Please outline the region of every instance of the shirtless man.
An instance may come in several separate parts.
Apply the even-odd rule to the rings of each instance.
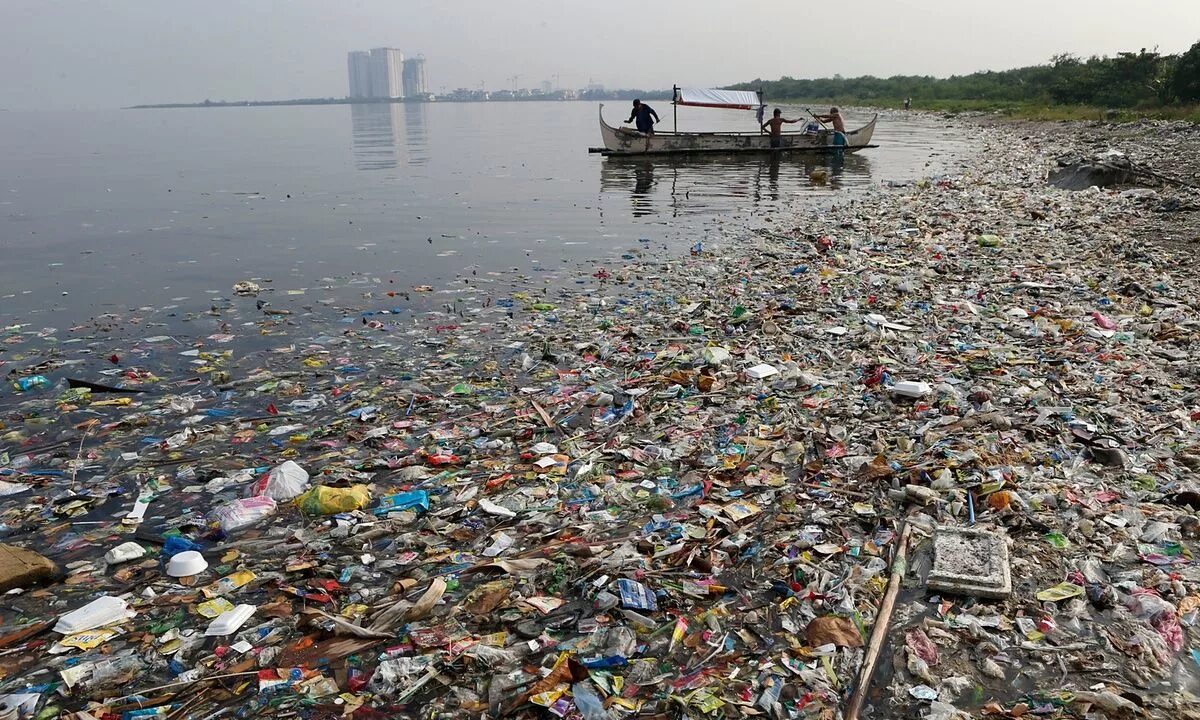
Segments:
[[[815,116],[822,122],[831,122],[833,126],[834,132],[833,145],[838,145],[843,146],[848,145],[844,120],[837,107],[832,107],[829,113]]]
[[[781,147],[782,133],[782,124],[787,123],[795,123],[801,121],[798,119],[783,119],[781,109],[776,108],[773,113],[773,117],[762,124],[760,129],[763,131],[769,130],[770,136],[770,148],[777,149]]]

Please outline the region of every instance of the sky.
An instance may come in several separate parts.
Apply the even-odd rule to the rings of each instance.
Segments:
[[[595,81],[611,88],[668,88],[672,85],[717,86],[759,78],[913,74],[942,76],[1042,63],[1061,51],[1087,56],[1156,47],[1163,53],[1179,53],[1200,40],[1200,0],[858,0],[846,3],[775,0],[289,0],[0,0],[0,109],[103,108],[143,103],[343,96],[347,93],[346,51],[383,46],[397,47],[407,55],[424,54],[431,91],[464,87],[494,90],[518,86],[537,87],[546,79],[568,89]]]

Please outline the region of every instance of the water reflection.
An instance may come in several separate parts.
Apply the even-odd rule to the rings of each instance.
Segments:
[[[684,157],[605,157],[601,163],[600,180],[601,194],[628,194],[633,217],[645,217],[661,213],[673,216],[712,212],[715,206],[727,206],[731,199],[741,204],[745,201],[756,207],[768,208],[794,202],[813,195],[824,196],[846,188],[872,184],[871,161],[864,153],[839,156],[828,154],[773,153],[746,155],[700,155]]]
[[[352,138],[355,167],[360,170],[374,170],[395,168],[401,165],[423,165],[429,161],[426,115],[426,103],[363,103],[351,104]]]
[[[410,103],[403,104],[404,112],[405,133],[409,163],[413,165],[423,165],[429,160],[426,115],[428,106],[423,102]]]
[[[351,104],[352,138],[355,167],[360,170],[374,170],[394,168],[398,165],[401,145],[398,132],[403,123],[400,118],[401,106],[393,103],[366,103],[362,104]]]

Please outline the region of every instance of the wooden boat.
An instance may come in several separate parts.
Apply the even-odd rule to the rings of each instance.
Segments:
[[[607,155],[652,155],[698,153],[789,152],[840,152],[851,153],[876,146],[870,144],[878,116],[862,127],[845,133],[846,145],[834,145],[834,130],[823,127],[815,132],[783,132],[778,149],[770,147],[770,136],[761,132],[663,132],[656,129],[653,135],[647,135],[628,127],[613,127],[604,121],[602,103],[600,109],[600,126],[604,147],[598,151]],[[741,91],[703,90],[683,90],[676,87],[674,105],[734,109],[748,109],[763,108],[760,93],[753,105],[748,102],[756,93]],[[704,101],[685,101],[688,92]]]

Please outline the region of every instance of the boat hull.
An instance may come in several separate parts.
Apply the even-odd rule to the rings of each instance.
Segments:
[[[649,136],[630,128],[609,126],[604,120],[601,107],[600,125],[605,154],[618,155],[651,155],[696,153],[779,152],[854,152],[869,147],[875,127],[877,116],[864,126],[846,133],[847,146],[833,145],[834,133],[830,130],[823,130],[817,134],[797,133],[783,133],[778,148],[772,148],[769,135],[758,133],[702,133],[656,132]]]

